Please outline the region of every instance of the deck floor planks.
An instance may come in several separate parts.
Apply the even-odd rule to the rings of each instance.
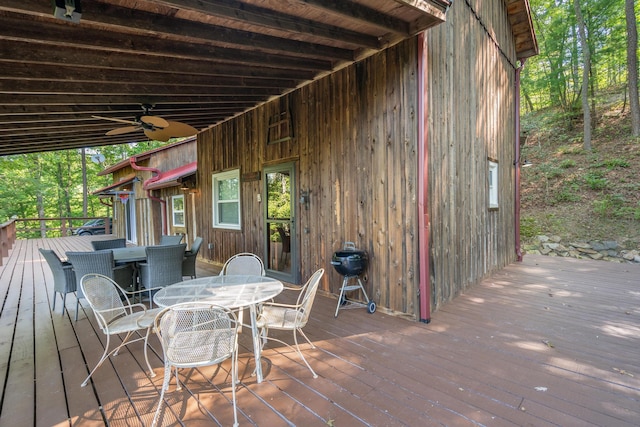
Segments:
[[[509,266],[437,310],[430,325],[401,320],[380,311],[370,316],[365,309],[343,310],[334,318],[336,300],[319,295],[305,332],[317,346],[316,350],[303,343],[303,352],[320,377],[314,380],[295,352],[271,341],[264,352],[265,382],[255,383],[250,334],[241,334],[240,370],[242,383],[238,388],[239,425],[336,425],[438,425],[631,426],[640,425],[640,362],[636,354],[640,337],[640,267],[632,265],[526,256],[523,263]],[[67,303],[72,312],[60,315],[60,297],[55,314],[51,312],[52,279],[46,265],[39,258],[38,247],[52,247],[62,257],[67,250],[91,250],[89,237],[18,241],[0,272],[0,293],[4,299],[0,323],[0,373],[7,386],[3,392],[0,425],[149,425],[157,403],[163,375],[160,347],[154,335],[149,358],[157,377],[147,377],[141,343],[134,344],[97,370],[92,384],[82,389],[79,385],[100,356],[105,340],[88,306],[74,323],[75,297],[69,293]],[[223,370],[214,376],[215,366],[181,373],[181,378],[188,378],[183,391],[176,393],[173,379],[163,407],[164,425],[228,425],[232,422],[231,393]],[[42,403],[48,392],[38,389],[63,384],[64,397]],[[204,265],[203,274],[217,274],[215,266]],[[50,351],[58,351],[58,360],[43,357]],[[276,333],[287,342],[292,342],[291,333]]]
[[[35,382],[36,400],[35,405],[36,411],[40,411],[50,413],[53,419],[68,419],[66,404],[63,379],[61,375],[62,369],[60,365],[60,360],[57,356],[58,352],[58,347],[56,342],[51,312],[49,308],[48,289],[53,289],[53,280],[49,268],[43,269],[43,263],[34,262],[33,267],[35,290],[38,296],[34,298],[35,304],[34,322],[35,362]],[[36,424],[45,427],[45,423],[40,422]]]

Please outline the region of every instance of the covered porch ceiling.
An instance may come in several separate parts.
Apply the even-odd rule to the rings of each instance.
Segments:
[[[349,64],[362,59],[444,21],[450,0],[82,0],[80,22],[76,23],[54,18],[52,2],[39,0],[3,0],[0,6],[0,155],[100,146],[148,140],[142,131],[105,137],[105,132],[124,125],[113,121],[93,118],[94,115],[130,121],[143,113],[142,104],[153,106],[148,114],[188,124],[202,130]],[[520,56],[526,56],[535,40],[528,16],[528,0],[506,0],[516,40],[525,40],[518,48]]]

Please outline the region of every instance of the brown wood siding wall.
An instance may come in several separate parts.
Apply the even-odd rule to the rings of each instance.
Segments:
[[[474,15],[466,2],[456,2],[448,12],[447,22],[426,33],[427,63],[426,89],[428,100],[429,208],[431,222],[430,259],[432,302],[434,309],[450,300],[471,284],[478,282],[487,274],[515,260],[513,227],[514,221],[514,98],[515,56],[513,42],[503,2],[469,1],[478,16]],[[499,189],[497,210],[488,210],[488,157],[498,161]],[[478,17],[494,36],[509,60],[502,55],[479,21]]]
[[[417,48],[415,38],[359,64],[342,70],[200,134],[198,140],[199,227],[207,243],[214,242],[214,248],[210,250],[203,246],[205,258],[221,263],[236,252],[250,251],[264,257],[262,206],[256,201],[264,182],[250,181],[241,183],[243,222],[242,232],[212,229],[211,173],[240,167],[241,174],[262,171],[265,166],[293,160],[297,165],[297,188],[310,191],[309,209],[298,207],[296,238],[300,248],[300,274],[302,282],[319,267],[328,270],[322,286],[325,291],[338,292],[342,279],[330,265],[332,253],[342,247],[346,240],[369,252],[370,262],[366,277],[367,290],[380,306],[394,312],[415,316],[417,288],[416,178],[417,164],[415,159],[417,136],[415,115],[417,99],[416,88]],[[268,118],[288,108],[292,116],[294,139],[267,145]]]
[[[262,172],[266,165],[295,160],[298,168],[298,188],[310,191],[309,210],[299,210],[296,236],[300,249],[300,269],[302,281],[320,266],[328,269],[321,289],[338,293],[342,278],[330,266],[331,254],[349,240],[369,253],[370,263],[366,276],[366,289],[381,309],[416,318],[419,277],[417,227],[417,39],[412,39],[226,122],[198,135],[198,226],[204,238],[203,256],[219,264],[237,252],[250,251],[264,257],[262,208],[256,197],[261,191],[262,181],[241,182],[243,231],[228,231],[212,229],[211,173],[240,167],[241,173]],[[426,33],[427,74],[426,95],[428,100],[429,210],[431,221],[431,265],[432,305],[434,309],[489,273],[515,260],[513,235],[514,71],[464,2],[455,2],[444,24]],[[478,13],[511,59],[515,54],[503,2],[478,2]],[[268,118],[288,109],[292,115],[294,139],[276,144],[267,145]],[[488,157],[499,161],[499,209],[488,211]],[[214,249],[206,249],[206,243],[214,243]]]

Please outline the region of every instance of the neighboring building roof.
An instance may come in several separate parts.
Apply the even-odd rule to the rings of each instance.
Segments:
[[[156,153],[173,148],[180,145],[196,141],[196,136],[190,137],[180,141],[147,151],[136,155],[131,157],[135,157],[137,161],[145,160],[151,157]],[[98,173],[97,175],[100,176],[111,174],[130,165],[130,157],[111,166],[106,168]]]
[[[92,194],[96,195],[100,194],[109,195],[115,194],[115,191],[111,191],[117,188],[128,184],[132,182],[137,178],[135,172],[130,174],[123,177],[117,182],[104,187],[99,189],[92,192]]]
[[[149,190],[165,188],[180,185],[182,181],[182,178],[195,174],[197,170],[197,161],[193,162],[171,170],[161,173],[158,177],[158,179],[146,185],[145,189]]]

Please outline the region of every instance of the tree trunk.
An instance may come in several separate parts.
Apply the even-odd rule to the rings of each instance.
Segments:
[[[591,151],[591,115],[588,96],[589,88],[590,55],[590,51],[586,36],[584,20],[580,8],[580,4],[579,0],[574,0],[574,5],[576,16],[576,20],[578,27],[578,32],[583,55],[582,92],[582,100],[584,131],[584,141],[583,146],[586,151]]]
[[[36,184],[36,206],[38,213],[38,218],[46,218],[45,217],[45,213],[44,200],[42,178],[42,160],[39,154],[36,154],[35,159],[35,165],[34,176]],[[40,233],[40,238],[46,238],[46,222],[42,219],[39,221]]]
[[[640,136],[640,109],[638,91],[638,67],[637,50],[638,40],[636,20],[634,8],[634,0],[625,0],[625,6],[627,37],[627,59],[628,81],[632,128],[632,132],[635,137]]]
[[[83,196],[83,217],[87,217],[88,209],[88,190],[87,179],[86,156],[86,149],[83,147],[81,150],[81,170],[82,174]]]

